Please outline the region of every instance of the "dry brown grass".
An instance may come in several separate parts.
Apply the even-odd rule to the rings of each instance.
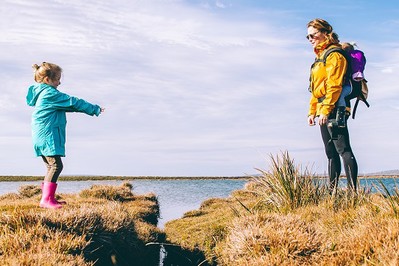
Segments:
[[[146,247],[145,243],[163,240],[163,233],[156,226],[159,209],[157,198],[153,195],[136,196],[131,193],[131,185],[125,184],[117,187],[111,186],[95,186],[78,194],[61,195],[68,204],[58,210],[39,209],[38,204],[40,197],[36,187],[22,188],[19,194],[10,194],[0,197],[0,259],[3,265],[91,265],[95,262],[99,265],[112,265],[116,263],[122,265],[144,265],[156,265],[159,252],[152,247]]]
[[[195,247],[206,251],[210,264],[227,265],[391,265],[399,265],[399,220],[394,214],[385,198],[373,195],[369,200],[353,207],[337,209],[332,208],[331,202],[323,202],[319,205],[310,205],[298,208],[288,213],[278,213],[265,210],[249,212],[241,211],[241,216],[235,215],[231,208],[232,200],[218,200],[217,204],[208,206],[184,218],[167,223],[165,229],[171,242],[182,244],[189,248]],[[212,245],[204,245],[213,239]],[[211,230],[219,227],[219,231]]]
[[[296,215],[291,214],[282,216],[275,214],[255,214],[235,220],[230,228],[226,243],[225,248],[221,249],[220,258],[220,263],[227,265],[292,265],[296,262],[303,265],[303,264],[312,260],[312,256],[318,251],[323,241],[321,234],[313,225],[305,222]]]
[[[204,203],[198,211],[190,211],[184,218],[167,223],[164,227],[170,241],[184,245],[188,248],[198,248],[206,253],[209,265],[255,265],[399,265],[399,196],[397,192],[393,195],[387,193],[371,194],[361,190],[356,195],[346,190],[339,189],[331,195],[325,186],[304,180],[291,160],[287,166],[288,160],[284,160],[274,160],[275,169],[270,172],[262,172],[262,176],[254,178],[253,182],[248,183],[244,190],[234,192],[230,199],[214,199]],[[211,240],[213,245],[204,245]],[[219,228],[218,232],[211,229]]]
[[[228,230],[229,233],[219,249],[221,251],[218,255],[220,265],[399,265],[399,220],[394,216],[392,211],[382,211],[378,208],[376,209],[374,204],[385,205],[384,199],[376,199],[361,206],[337,211],[324,205],[302,207],[288,214],[276,213],[259,213],[240,218],[236,218]]]

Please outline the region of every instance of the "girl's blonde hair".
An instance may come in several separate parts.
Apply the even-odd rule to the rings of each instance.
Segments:
[[[313,27],[320,31],[321,32],[326,34],[327,38],[331,43],[338,44],[339,42],[339,38],[338,34],[333,31],[333,27],[326,21],[322,19],[321,19],[318,18],[314,19],[307,24],[307,27]]]
[[[42,83],[47,76],[51,81],[56,80],[56,79],[61,77],[62,69],[58,65],[51,63],[43,62],[40,66],[36,64],[35,63],[32,67],[34,70],[34,80],[39,83]]]

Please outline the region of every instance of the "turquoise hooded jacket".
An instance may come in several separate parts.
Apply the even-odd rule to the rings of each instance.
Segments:
[[[37,83],[29,87],[26,99],[28,105],[35,107],[32,117],[32,134],[34,149],[36,156],[53,156],[57,155],[65,157],[66,127],[66,112],[81,112],[92,116],[94,115],[98,116],[100,114],[101,110],[100,106],[89,103],[87,101],[74,97],[68,95],[59,91],[55,88],[47,84],[41,83]]]

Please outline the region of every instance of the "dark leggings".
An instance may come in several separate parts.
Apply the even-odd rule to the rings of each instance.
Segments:
[[[345,172],[347,179],[348,185],[348,189],[356,191],[357,187],[358,167],[355,157],[353,153],[350,145],[349,134],[347,126],[343,128],[338,128],[338,140],[331,140],[331,128],[326,125],[320,126],[321,133],[325,148],[325,150],[328,160],[328,171],[330,183],[330,187],[331,191],[337,188],[339,177],[341,173],[341,165],[340,156],[343,162]]]
[[[47,170],[46,177],[45,175],[44,181],[56,183],[60,174],[63,169],[63,164],[61,158],[61,156],[42,156],[42,158],[45,164],[46,164]]]

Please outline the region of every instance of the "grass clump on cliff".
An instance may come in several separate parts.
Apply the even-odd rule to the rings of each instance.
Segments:
[[[287,153],[283,153],[279,156],[271,158],[271,166],[269,171],[259,170],[261,175],[253,177],[243,190],[235,191],[228,199],[214,199],[206,201],[198,210],[187,213],[183,218],[169,222],[164,227],[170,242],[183,245],[187,249],[198,249],[206,253],[206,261],[201,265],[399,265],[399,220],[398,215],[399,203],[398,192],[391,193],[383,189],[379,193],[371,194],[364,189],[355,194],[343,187],[335,191],[329,191],[327,182],[312,175],[306,170],[302,173],[300,167],[296,166]]]
[[[3,265],[157,265],[159,251],[151,247],[146,247],[146,242],[161,241],[164,237],[162,232],[156,227],[159,210],[157,199],[153,194],[137,196],[132,193],[130,184],[123,184],[119,186],[94,186],[77,194],[66,194],[61,196],[68,204],[57,210],[51,210],[39,208],[38,203],[40,199],[40,189],[34,186],[20,189],[20,194],[9,194],[0,197],[0,259]]]
[[[293,160],[290,159],[288,153],[284,153],[279,157],[275,158],[271,156],[271,171],[257,170],[262,174],[254,178],[254,182],[257,186],[254,191],[264,203],[268,204],[278,211],[295,209],[299,207],[311,204],[317,204],[324,199],[325,199],[329,192],[326,185],[318,179],[307,168],[302,172],[300,167],[295,165]]]

